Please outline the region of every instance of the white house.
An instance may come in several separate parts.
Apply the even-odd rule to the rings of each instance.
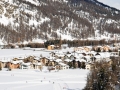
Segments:
[[[30,69],[31,67],[31,63],[23,63],[25,62],[21,63],[21,69]]]
[[[59,63],[61,71],[62,70],[69,69],[69,66],[68,65],[63,63]]]
[[[91,68],[91,64],[90,63],[86,63],[86,67],[84,67],[88,70],[92,69]]]

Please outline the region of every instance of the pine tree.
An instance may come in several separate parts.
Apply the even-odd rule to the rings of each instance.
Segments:
[[[120,60],[119,58],[115,59],[117,58],[112,58],[111,62],[113,63],[109,64],[108,62],[102,60],[101,62],[95,62],[90,72],[87,77],[87,83],[84,89],[85,90],[115,90],[115,87],[118,86],[120,87],[119,83],[120,79],[120,70],[119,63],[120,65]]]

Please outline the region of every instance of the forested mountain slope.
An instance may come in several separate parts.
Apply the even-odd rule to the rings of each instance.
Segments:
[[[60,39],[60,37],[63,39],[67,39],[71,40],[76,39],[87,39],[91,38],[98,39],[103,38],[107,40],[109,39],[113,39],[117,37],[119,37],[120,31],[120,10],[111,7],[99,2],[96,0],[1,0],[0,3],[0,38],[8,43],[14,43],[18,42],[31,41],[35,39],[47,40],[56,39]]]

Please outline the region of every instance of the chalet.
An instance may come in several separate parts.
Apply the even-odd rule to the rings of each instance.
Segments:
[[[92,47],[93,51],[97,51],[98,47],[99,46],[94,46]]]
[[[74,50],[76,52],[83,52],[84,50],[84,48],[80,47],[75,47]]]
[[[3,68],[7,68],[7,63],[11,61],[11,59],[6,58],[2,58],[0,59],[2,67]]]
[[[49,72],[52,70],[56,70],[56,67],[50,66],[49,66],[46,68],[50,71]]]
[[[64,61],[66,59],[70,59],[71,55],[74,56],[70,53],[66,54],[64,54]]]
[[[31,62],[31,63],[34,62],[34,58],[36,57],[33,56],[29,56],[23,60],[25,64],[26,63]]]
[[[42,65],[40,62],[38,63],[38,62],[32,62],[30,66],[31,69],[37,69],[39,67],[39,65]],[[39,64],[39,65],[38,64]]]
[[[53,52],[48,53],[50,54],[50,56],[54,57],[55,55],[55,53]]]
[[[69,69],[69,66],[68,65],[63,63],[59,63],[60,70],[62,70]]]
[[[16,69],[20,69],[20,63],[16,61],[11,61],[13,62],[7,62],[7,67],[9,70]]]
[[[69,57],[70,56],[66,55],[64,56],[64,60],[67,59],[69,59]]]
[[[69,62],[73,61],[69,59],[65,59],[64,62],[66,64]]]
[[[103,50],[102,46],[94,46],[93,49],[94,51],[99,52],[103,51]]]
[[[93,47],[94,50],[98,52],[104,52],[102,51],[106,52],[110,50],[110,47],[107,45],[103,45],[105,46],[97,46]]]
[[[83,47],[86,52],[87,52],[91,51],[91,47],[84,46],[86,47]]]
[[[43,58],[40,58],[40,61],[43,65],[44,66],[48,64],[49,59],[45,57],[41,57]]]
[[[0,60],[2,68],[6,68],[7,66],[7,61],[6,60],[2,61]]]
[[[88,53],[87,55],[92,57],[93,56],[95,55],[92,53]]]
[[[87,59],[85,57],[81,57],[79,61],[82,62],[87,62]]]
[[[25,58],[25,56],[21,56],[17,58],[19,61],[23,61]]]
[[[46,48],[49,50],[54,50],[55,49],[55,45],[50,45]]]
[[[32,62],[28,62],[24,63],[26,62],[21,62],[20,64],[20,68],[23,69],[41,69],[39,68],[43,66],[41,62],[34,62],[30,63]]]
[[[20,69],[31,69],[31,63],[21,63],[20,65]]]
[[[64,57],[64,54],[56,54],[55,57],[57,59],[62,59],[63,61]]]
[[[90,58],[91,62],[95,62],[96,61],[96,57],[93,56]]]
[[[54,57],[52,58],[47,58],[47,60],[45,64],[42,65],[46,66],[55,66],[55,64],[56,64],[54,60],[55,60]],[[43,63],[43,62],[42,61],[42,63]]]
[[[106,45],[102,47],[104,52],[105,50],[106,52],[110,50],[110,47],[107,45]]]
[[[18,61],[18,58],[13,58],[12,60],[14,61]]]
[[[85,69],[90,70],[93,68],[93,64],[91,63],[86,63],[86,65]]]
[[[72,63],[74,68],[78,68],[79,60],[77,59],[73,60]]]
[[[91,64],[86,63],[88,64],[86,64],[86,69],[90,70],[91,68]]]
[[[33,63],[30,68],[35,69],[42,69],[42,65],[43,67],[42,63],[38,62],[40,63]]]
[[[69,57],[70,60],[74,60],[75,59],[74,55],[72,55]]]

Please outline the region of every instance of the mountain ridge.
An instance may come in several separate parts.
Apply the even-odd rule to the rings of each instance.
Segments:
[[[0,38],[5,40],[8,43],[12,43],[28,41],[32,41],[36,39],[39,39],[44,41],[54,39],[60,39],[60,38],[69,40],[84,39],[89,39],[89,38],[98,40],[100,39],[104,39],[108,40],[111,39],[115,39],[115,37],[119,37],[120,33],[120,10],[116,9],[97,1],[98,0],[6,0],[2,0],[1,2],[0,0],[1,5],[0,6],[0,34]]]

